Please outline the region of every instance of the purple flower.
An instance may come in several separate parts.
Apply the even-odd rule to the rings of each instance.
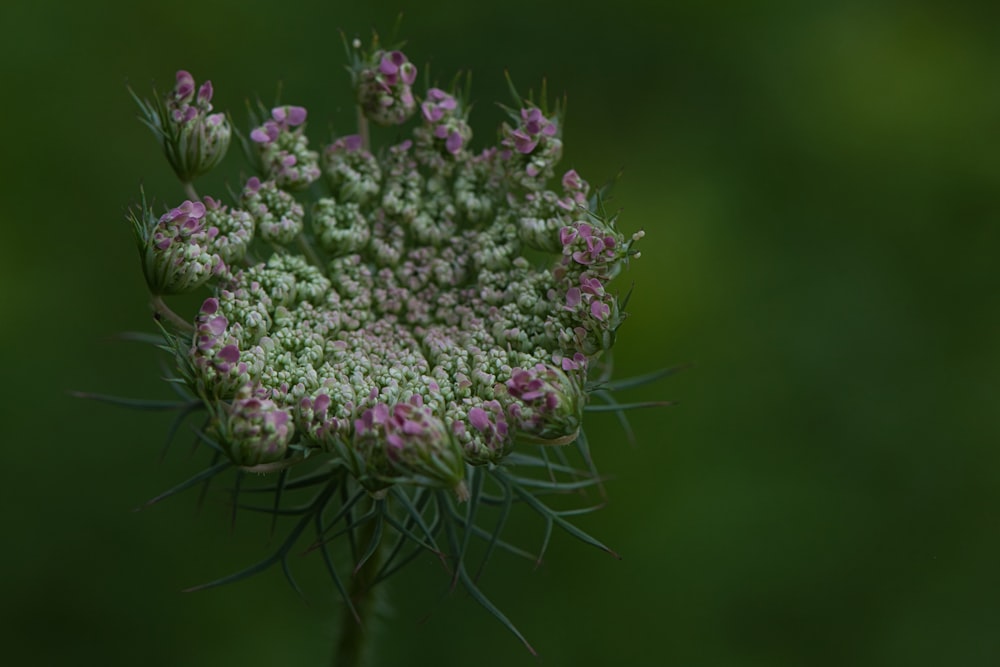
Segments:
[[[178,70],[175,77],[176,82],[173,94],[175,100],[179,103],[183,103],[190,102],[195,89],[195,82],[193,76],[188,72],[184,70]]]
[[[209,105],[213,96],[214,92],[212,84],[210,80],[206,80],[198,90],[197,100],[200,106]]]

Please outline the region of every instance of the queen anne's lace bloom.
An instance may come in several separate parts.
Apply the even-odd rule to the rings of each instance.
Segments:
[[[484,470],[493,475],[508,498],[531,497],[519,477],[501,473],[516,453],[521,464],[549,464],[522,452],[536,445],[576,445],[592,467],[582,430],[584,413],[595,389],[592,372],[612,346],[625,314],[611,281],[636,253],[632,248],[642,232],[626,237],[579,174],[571,168],[550,188],[562,152],[560,112],[520,99],[495,146],[474,150],[465,95],[435,87],[415,95],[416,68],[401,51],[375,45],[370,52],[356,54],[352,69],[356,96],[364,117],[358,132],[336,138],[320,152],[309,150],[303,106],[277,106],[242,139],[257,174],[244,179],[237,200],[227,205],[212,197],[198,199],[188,183],[189,199],[157,216],[146,203],[132,217],[145,275],[163,322],[165,339],[176,352],[177,380],[210,415],[202,437],[236,466],[264,473],[319,458],[329,472],[316,478],[326,491],[306,513],[322,524],[325,508],[344,497],[334,489],[360,489],[381,503],[392,497],[409,509],[391,519],[402,536],[428,547],[440,527],[419,526],[424,505],[432,498],[440,517],[456,515],[447,503],[478,498]],[[225,116],[211,114],[209,82],[195,92],[193,79],[183,70],[156,120],[179,129],[178,141],[197,133],[201,153],[174,167],[185,182],[222,156]],[[374,152],[368,145],[367,122],[400,125],[417,110],[421,111],[410,136]],[[211,292],[190,324],[167,308],[158,295],[191,292],[208,286]],[[596,475],[559,467],[596,484]],[[550,480],[538,488],[567,489]],[[536,499],[535,511],[550,511]]]
[[[287,254],[277,253],[267,262],[229,271],[203,309],[226,313],[210,321],[215,339],[239,341],[234,353],[260,348],[265,352],[261,371],[248,381],[294,412],[321,402],[324,422],[334,419],[338,426],[302,446],[320,446],[334,432],[350,443],[367,410],[410,403],[416,397],[441,420],[440,433],[454,434],[469,464],[499,463],[518,439],[563,441],[575,436],[587,398],[584,387],[590,360],[605,350],[621,319],[617,300],[605,286],[629,255],[631,245],[611,222],[580,206],[573,194],[584,188],[575,173],[568,174],[569,194],[523,191],[512,185],[477,192],[496,213],[489,223],[469,219],[456,203],[458,178],[422,177],[415,168],[404,168],[408,146],[396,146],[379,170],[387,175],[381,200],[339,202],[333,196],[320,199],[312,210],[313,230],[326,263],[312,264],[290,247]],[[301,206],[275,183],[249,179],[242,202],[253,216],[262,239],[290,245],[300,232]],[[549,266],[535,266],[521,256],[523,236],[533,239],[532,247],[557,249],[560,258]],[[212,396],[231,393],[228,375],[203,376],[199,391]],[[388,432],[368,426],[366,432],[384,449],[390,446]],[[552,200],[540,224],[537,201]],[[376,465],[368,472],[393,476]],[[299,414],[298,422],[310,423],[314,417]]]

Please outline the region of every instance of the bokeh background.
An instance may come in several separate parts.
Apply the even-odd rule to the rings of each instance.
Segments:
[[[646,229],[643,254],[620,284],[636,286],[616,358],[622,375],[690,361],[695,367],[632,397],[677,399],[677,408],[633,415],[640,443],[630,447],[611,418],[592,420],[595,457],[608,475],[609,505],[581,523],[623,555],[621,562],[559,534],[541,568],[499,556],[480,583],[551,665],[1000,665],[1000,302],[1000,78],[999,14],[994,3],[900,1],[424,2],[33,2],[9,0],[0,7],[3,70],[0,277],[0,425],[6,465],[0,489],[0,646],[9,665],[321,665],[329,659],[336,594],[312,557],[294,561],[308,597],[299,599],[276,571],[227,588],[182,595],[181,588],[220,576],[267,553],[267,531],[250,521],[231,532],[221,494],[197,511],[194,493],[137,514],[130,510],[200,466],[182,445],[158,460],[168,418],[74,400],[68,390],[167,397],[150,350],[112,340],[116,332],[151,328],[125,208],[142,184],[162,201],[182,196],[125,91],[126,81],[145,94],[154,80],[167,89],[178,67],[215,82],[218,105],[242,120],[245,97],[271,97],[280,79],[286,100],[309,107],[314,140],[325,138],[325,119],[346,132],[352,118],[339,30],[366,38],[372,28],[388,31],[401,10],[409,55],[445,80],[457,69],[474,70],[475,130],[488,139],[501,117],[505,67],[524,89],[548,78],[551,91],[569,95],[565,162],[596,184],[625,169],[614,198],[625,230]],[[505,629],[429,563],[419,563],[391,584],[392,613],[379,636],[379,665],[538,665]],[[539,523],[518,524],[512,538],[530,546],[542,538]],[[231,175],[243,166],[235,150],[224,164]]]

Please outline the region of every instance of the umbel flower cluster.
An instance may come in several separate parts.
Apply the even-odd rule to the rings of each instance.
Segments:
[[[130,214],[144,274],[161,330],[154,340],[173,360],[179,424],[193,414],[204,415],[197,437],[214,454],[210,466],[164,496],[236,469],[238,492],[242,479],[266,482],[253,490],[273,494],[270,505],[233,505],[297,519],[285,543],[268,559],[207,586],[238,579],[280,562],[286,571],[290,549],[310,525],[334,581],[354,616],[363,619],[365,592],[422,551],[434,552],[475,597],[520,637],[516,629],[479,591],[465,564],[474,537],[485,560],[496,547],[526,555],[499,537],[512,506],[523,505],[544,518],[547,536],[554,525],[606,550],[542,500],[545,495],[600,485],[582,426],[586,411],[625,411],[610,393],[653,378],[611,381],[608,357],[624,318],[624,302],[612,281],[637,253],[633,247],[643,233],[623,234],[596,191],[575,171],[557,168],[563,152],[561,108],[517,96],[494,142],[474,148],[467,88],[416,87],[417,67],[401,50],[382,48],[376,39],[368,49],[356,41],[349,47],[358,131],[315,144],[305,133],[310,117],[305,107],[289,104],[253,109],[246,133],[234,132],[231,118],[212,109],[213,85],[180,70],[172,91],[149,102],[136,97],[143,121],[153,130],[188,197],[158,210],[144,199]],[[228,196],[198,196],[193,181],[220,163],[236,133],[253,174],[239,176]],[[205,294],[198,312],[181,316],[163,298],[192,292]],[[396,143],[378,148],[370,146],[370,125],[398,126]],[[477,507],[497,506],[492,525],[479,525]],[[350,548],[348,571],[338,565],[338,535]]]

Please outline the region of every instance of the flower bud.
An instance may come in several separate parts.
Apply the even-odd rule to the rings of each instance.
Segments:
[[[165,99],[151,103],[136,99],[142,112],[144,122],[152,129],[160,141],[168,160],[181,181],[187,183],[210,170],[223,159],[228,149],[231,138],[231,127],[224,113],[212,113],[213,86],[209,80],[196,89],[195,81],[189,72],[181,70],[176,73],[176,86]]]
[[[231,403],[217,428],[230,457],[236,465],[251,466],[278,461],[283,458],[294,433],[294,425],[289,412],[278,406],[273,400],[252,396],[248,385],[241,391],[239,396]]]
[[[454,489],[461,494],[464,488],[465,468],[461,450],[441,419],[435,415],[430,406],[424,405],[421,395],[414,393],[407,402],[398,402],[391,406],[381,402],[366,410],[355,422],[355,447],[365,454],[369,462],[369,469],[376,477],[395,476],[413,476],[417,482]]]
[[[317,152],[308,149],[308,139],[303,133],[304,125],[307,114],[306,109],[296,106],[282,106],[272,109],[271,118],[251,132],[250,139],[256,145],[261,169],[269,180],[273,180],[279,188],[287,190],[302,190],[306,188],[320,176]]]
[[[189,353],[189,358],[198,383],[206,395],[220,397],[232,396],[241,388],[257,380],[261,373],[264,355],[259,347],[246,352],[241,352],[237,338],[231,332],[229,319],[220,312],[219,298],[212,297],[205,300],[196,319],[196,327]]]
[[[332,451],[338,442],[345,440],[348,434],[349,420],[335,417],[331,398],[328,393],[320,393],[314,397],[306,396],[300,399],[298,414],[302,432],[311,441],[325,451]]]
[[[397,50],[392,51],[376,50],[366,62],[354,72],[355,88],[358,102],[367,118],[378,125],[386,126],[403,124],[416,110],[416,104],[411,87],[416,78],[417,70],[402,52]]]
[[[513,444],[512,434],[500,403],[494,399],[485,401],[474,401],[480,404],[467,409],[462,417],[452,422],[452,431],[462,447],[465,458],[474,465],[499,462],[510,450]]]
[[[141,210],[130,214],[147,284],[151,292],[158,295],[184,293],[193,291],[224,270],[225,266],[221,258],[212,247],[213,237],[219,233],[216,228],[206,228],[204,221],[206,206],[200,202],[187,201],[156,219],[143,202]]]
[[[372,154],[363,148],[361,135],[349,135],[337,139],[324,152],[323,170],[327,177],[329,183],[339,201],[353,202],[363,206],[380,193],[382,174],[378,162]]]
[[[280,305],[290,309],[304,303],[318,305],[324,302],[331,285],[330,281],[324,274],[322,270],[309,264],[305,259],[298,255],[274,253],[266,263],[247,268],[241,277],[258,287],[260,296],[266,295],[275,313]]]
[[[479,154],[471,157],[456,169],[454,185],[456,209],[472,222],[484,222],[490,219],[503,198],[502,193],[505,188],[501,186],[503,179],[503,164],[500,158],[500,153],[495,147],[486,149]]]
[[[539,363],[527,369],[515,368],[506,384],[508,394],[515,400],[508,405],[507,413],[515,427],[531,438],[544,441],[550,441],[573,438],[582,424],[583,408],[586,402],[586,396],[579,378],[579,372],[565,371],[548,364]]]
[[[617,275],[628,255],[630,244],[625,244],[623,235],[611,224],[592,219],[587,221],[577,220],[570,225],[559,230],[559,239],[562,247],[563,265],[558,274],[568,277],[585,272],[605,282]]]
[[[530,106],[520,110],[517,126],[513,128],[505,123],[502,128],[502,145],[506,150],[509,176],[515,182],[530,190],[540,190],[553,174],[554,167],[562,156],[562,145],[559,129],[556,120],[547,118],[538,107]]]
[[[332,198],[323,198],[318,201],[313,209],[312,218],[313,229],[320,247],[335,257],[358,252],[367,245],[371,232],[368,222],[362,214],[358,204],[351,202],[339,203]]]
[[[421,105],[421,114],[424,125],[414,131],[417,147],[417,156],[422,164],[445,174],[449,173],[454,163],[467,152],[467,147],[472,135],[471,128],[466,120],[464,112],[456,97],[438,88],[430,88],[427,93],[427,98]]]
[[[273,181],[262,182],[256,177],[252,177],[247,181],[242,194],[242,204],[254,219],[257,232],[263,240],[271,243],[284,245],[293,242],[303,228],[304,208],[289,193],[279,189]]]
[[[227,263],[234,263],[242,260],[253,238],[254,225],[253,218],[245,211],[237,209],[231,209],[209,196],[204,196],[205,211],[204,224],[210,233],[213,228],[218,231],[211,238],[210,247]]]
[[[525,194],[523,203],[518,210],[518,233],[521,241],[533,248],[547,252],[561,252],[562,246],[559,235],[560,230],[574,222],[574,201],[571,196],[560,197],[550,189],[538,192],[529,192]]]

